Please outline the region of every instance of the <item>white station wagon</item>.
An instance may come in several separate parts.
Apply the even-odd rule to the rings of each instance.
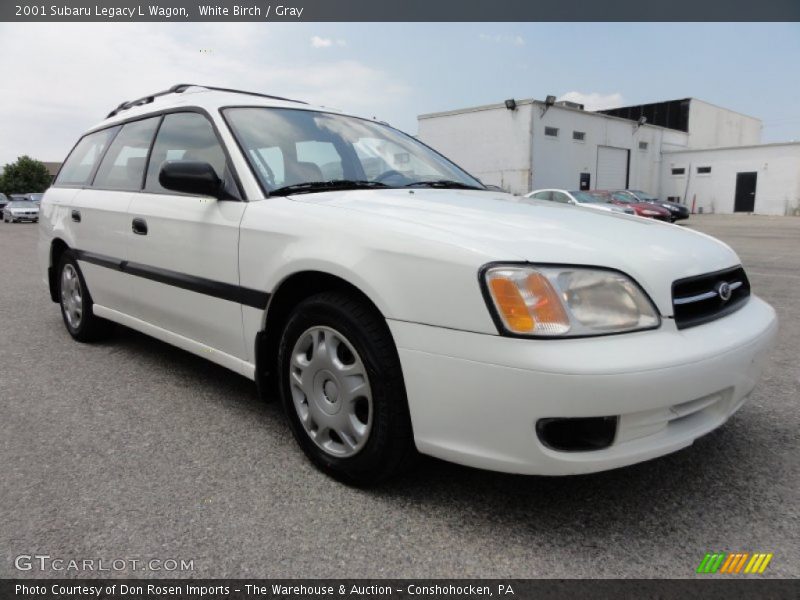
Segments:
[[[362,485],[379,481],[409,464],[417,452],[470,466],[514,473],[557,475],[585,473],[623,466],[676,451],[724,423],[750,395],[777,327],[774,309],[753,294],[737,254],[718,240],[677,226],[515,197],[485,188],[479,181],[425,145],[387,125],[290,100],[220,88],[182,85],[121,105],[77,142],[41,203],[39,255],[53,301],[59,303],[67,330],[79,342],[95,340],[115,321],[213,361],[255,381],[262,396],[280,398],[299,446],[318,467],[341,480]]]

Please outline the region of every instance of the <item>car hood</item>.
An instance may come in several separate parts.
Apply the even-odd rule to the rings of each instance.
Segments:
[[[642,285],[665,314],[671,314],[671,287],[673,280],[723,269],[740,264],[739,258],[727,245],[709,236],[682,227],[609,211],[580,210],[573,206],[483,191],[418,189],[410,190],[389,189],[334,192],[290,196],[293,201],[329,206],[369,215],[375,228],[395,228],[413,236],[461,246],[482,256],[485,261],[513,261],[600,266],[620,270],[630,275]]]

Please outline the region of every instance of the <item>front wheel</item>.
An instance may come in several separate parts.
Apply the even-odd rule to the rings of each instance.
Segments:
[[[281,398],[294,436],[306,455],[324,472],[344,482],[356,485],[374,484],[394,474],[412,462],[416,455],[402,374],[398,356],[385,321],[371,306],[353,295],[331,292],[316,295],[300,303],[291,315],[284,330],[279,349]]]

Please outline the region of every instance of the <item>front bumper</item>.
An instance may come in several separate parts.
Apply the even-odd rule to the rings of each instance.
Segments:
[[[416,443],[420,452],[465,465],[512,473],[558,475],[594,472],[636,463],[676,451],[723,424],[746,400],[756,382],[778,327],[774,309],[755,296],[741,310],[705,325],[678,331],[670,318],[657,330],[622,335],[580,339],[546,340],[517,339],[451,330],[411,323],[389,320],[404,373]],[[537,436],[535,423],[544,418],[600,417],[619,416],[614,443],[599,451],[563,452],[547,447]]]

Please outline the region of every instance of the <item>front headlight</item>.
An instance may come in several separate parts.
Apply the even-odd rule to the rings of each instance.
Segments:
[[[654,328],[660,326],[660,317],[653,303],[636,283],[621,272],[597,268],[561,266],[490,265],[482,271],[482,282],[490,309],[499,327],[508,334],[535,337],[576,337],[620,333]]]

